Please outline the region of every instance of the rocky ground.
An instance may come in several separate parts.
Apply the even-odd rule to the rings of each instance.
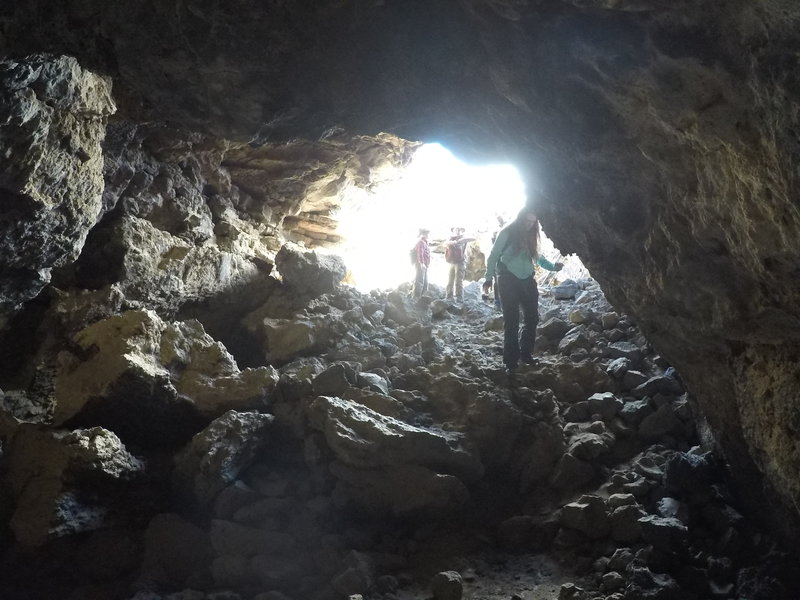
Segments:
[[[345,272],[340,260],[287,245],[275,257],[283,280],[271,279],[251,297],[200,302],[173,321],[147,309],[99,310],[94,291],[53,298],[39,325],[53,340],[41,345],[31,386],[4,391],[2,429],[6,519],[3,598],[114,598],[144,600],[279,600],[307,598],[449,599],[769,599],[795,597],[785,575],[793,565],[785,553],[745,517],[726,484],[724,464],[701,443],[692,403],[677,373],[655,354],[630,318],[616,313],[591,278],[542,286],[537,347],[538,362],[509,377],[501,367],[502,319],[494,306],[482,300],[477,282],[467,285],[464,303],[448,303],[436,286],[420,303],[411,300],[407,288],[366,294],[335,284]]]

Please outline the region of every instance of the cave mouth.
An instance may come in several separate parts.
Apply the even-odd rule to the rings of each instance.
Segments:
[[[419,228],[430,229],[429,241],[432,251],[429,281],[444,284],[447,280],[447,264],[444,258],[444,242],[452,235],[451,227],[463,227],[467,237],[474,237],[476,241],[472,248],[487,256],[491,248],[492,237],[502,225],[511,221],[526,202],[525,182],[513,164],[469,164],[462,161],[440,143],[428,143],[419,148],[410,162],[400,173],[369,191],[353,186],[345,193],[338,216],[337,232],[343,239],[342,243],[332,250],[343,257],[349,270],[348,282],[364,293],[374,289],[392,289],[413,278],[413,270],[408,258],[409,250],[417,240]],[[543,252],[548,259],[561,260],[560,253],[543,233]],[[476,279],[476,271],[471,278],[468,270],[467,279]]]

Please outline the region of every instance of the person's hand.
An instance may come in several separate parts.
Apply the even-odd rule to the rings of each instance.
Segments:
[[[483,291],[484,294],[488,294],[492,287],[492,283],[491,280],[489,280],[484,282],[482,287]]]
[[[556,262],[554,265],[556,271],[561,271],[564,266],[564,264],[560,262]]]

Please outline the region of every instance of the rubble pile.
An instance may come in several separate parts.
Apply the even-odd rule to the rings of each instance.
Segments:
[[[784,563],[778,547],[743,516],[725,482],[724,465],[700,443],[692,401],[675,370],[656,355],[631,319],[612,310],[594,280],[569,281],[543,288],[536,363],[507,376],[500,359],[502,343],[496,308],[481,299],[477,282],[467,285],[463,304],[444,301],[437,286],[418,303],[405,289],[365,294],[332,283],[343,271],[341,263],[294,246],[280,259],[282,280],[269,285],[276,292],[254,311],[247,300],[230,306],[262,365],[246,369],[195,320],[168,322],[149,310],[128,310],[109,316],[97,315],[59,351],[45,396],[35,390],[7,390],[3,400],[4,463],[10,486],[10,526],[18,545],[34,553],[55,547],[69,549],[57,581],[79,595],[142,600],[349,598],[457,598],[479,589],[481,576],[462,577],[481,553],[548,555],[561,565],[560,599],[717,598],[782,598],[789,594],[777,569]],[[65,332],[86,315],[85,305],[61,303],[58,318]],[[72,564],[88,555],[104,568]],[[13,553],[5,564],[26,572]],[[534,584],[518,597],[537,598]],[[106,555],[117,546],[125,552],[115,560]]]

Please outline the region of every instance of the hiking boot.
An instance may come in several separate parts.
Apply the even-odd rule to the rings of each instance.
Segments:
[[[533,357],[531,353],[522,353],[520,358],[523,363],[527,365],[534,365],[538,364],[539,360],[537,358]]]
[[[516,363],[512,363],[510,364],[506,364],[505,367],[505,371],[508,375],[512,375],[516,372],[517,368],[517,364]]]

